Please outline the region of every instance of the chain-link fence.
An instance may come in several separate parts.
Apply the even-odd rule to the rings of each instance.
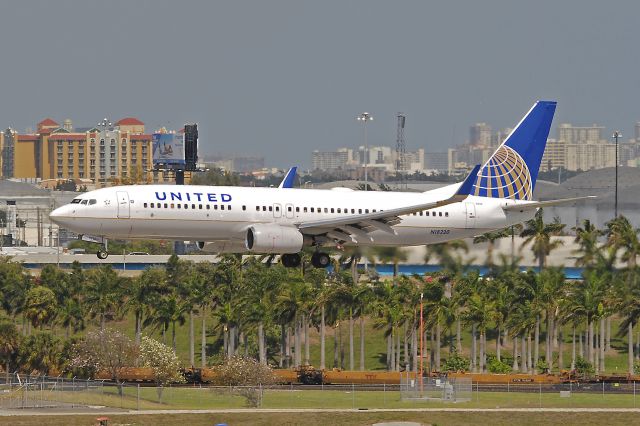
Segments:
[[[413,375],[406,374],[401,376],[400,391],[400,396],[401,400],[429,400],[439,402],[467,402],[472,400],[472,381],[470,377],[448,378],[447,377],[437,378],[429,377],[417,378]]]
[[[403,378],[400,385],[378,384],[306,385],[278,385],[265,388],[258,386],[247,387],[190,385],[159,387],[149,383],[119,385],[108,381],[82,380],[56,377],[13,375],[0,375],[0,409],[39,409],[85,407],[103,407],[133,410],[162,409],[218,409],[251,407],[274,408],[328,408],[361,409],[447,406],[448,402],[456,402],[459,407],[488,408],[584,408],[640,408],[638,394],[640,383],[577,383],[555,384],[521,383],[487,384],[471,383],[471,378],[439,379],[425,378],[422,383],[411,376]]]

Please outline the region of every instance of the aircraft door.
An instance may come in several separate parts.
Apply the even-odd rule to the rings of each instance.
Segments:
[[[294,218],[294,206],[291,204],[286,204],[285,209],[285,214],[286,218]]]
[[[469,202],[465,202],[466,218],[465,228],[472,228],[475,226],[476,218],[476,208],[475,203]]]
[[[278,218],[282,217],[282,209],[281,205],[276,203],[277,204],[273,204],[273,214],[274,218]]]
[[[130,202],[128,192],[124,191],[116,191],[117,201],[117,218],[130,218]]]

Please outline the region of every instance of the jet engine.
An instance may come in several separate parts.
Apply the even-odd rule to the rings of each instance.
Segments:
[[[293,227],[270,224],[257,224],[250,227],[247,231],[245,245],[247,250],[258,253],[276,253],[280,254],[291,253],[298,253],[302,248],[305,242],[305,238],[299,230]]]

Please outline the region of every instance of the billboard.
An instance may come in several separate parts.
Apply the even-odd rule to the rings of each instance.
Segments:
[[[185,164],[184,145],[183,134],[167,133],[154,133],[152,136],[153,162],[154,166],[163,165],[184,166]]]

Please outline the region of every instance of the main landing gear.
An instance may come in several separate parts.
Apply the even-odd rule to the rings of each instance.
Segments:
[[[299,267],[301,263],[301,258],[300,254],[296,253],[288,253],[290,254],[285,254],[281,255],[281,259],[283,266],[288,267],[286,268],[295,267]]]
[[[315,252],[312,256],[311,261],[312,265],[316,268],[326,268],[330,263],[330,258],[328,254],[321,252]]]
[[[311,256],[311,261],[312,265],[316,268],[326,268],[330,263],[330,258],[328,254],[321,252],[316,252]],[[299,267],[302,260],[300,254],[296,253],[290,253],[281,255],[281,261],[283,265],[288,268],[295,267]]]

